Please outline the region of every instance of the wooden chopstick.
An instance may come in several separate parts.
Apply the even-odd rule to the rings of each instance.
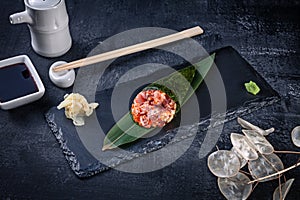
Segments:
[[[61,65],[53,68],[53,71],[56,72],[71,69],[77,68],[89,65],[108,60],[126,55],[149,49],[180,40],[198,35],[202,34],[203,30],[198,26],[192,28],[176,33],[166,36],[148,41],[130,46],[111,51],[100,54],[82,59]]]

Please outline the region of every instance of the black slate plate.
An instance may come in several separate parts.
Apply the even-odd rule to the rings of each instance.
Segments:
[[[193,137],[196,135],[191,133],[193,129],[197,132],[196,137],[199,141],[203,140],[207,128],[211,127],[210,122],[210,118],[215,118],[219,125],[235,118],[246,114],[263,107],[271,104],[279,100],[279,96],[263,78],[251,67],[249,63],[242,58],[238,52],[231,47],[226,47],[216,51],[215,66],[211,69],[206,78],[206,82],[201,84],[195,93],[199,102],[200,116],[196,123],[193,121],[185,121],[183,131],[186,135],[175,138],[181,120],[180,115],[158,133],[148,138],[140,139],[133,143],[122,147],[126,151],[120,150],[116,150],[103,154],[101,150],[103,136],[86,133],[86,135],[80,135],[74,126],[70,120],[66,119],[62,110],[57,110],[55,106],[46,113],[46,119],[53,133],[59,142],[67,160],[75,174],[81,177],[87,177],[114,167],[162,148],[166,145],[176,143],[183,141],[187,138]],[[111,96],[113,89],[108,89],[96,92],[96,101],[100,103],[100,107],[96,110],[98,121],[105,134],[115,124],[111,109]],[[216,66],[219,71],[225,86],[227,103],[227,109],[226,113],[217,113],[211,110],[211,99],[207,84],[213,89],[219,86],[215,84],[218,77],[216,74]],[[261,87],[261,92],[255,96],[248,93],[244,88],[244,83],[251,80],[255,82]],[[143,83],[144,79],[142,78],[117,85],[119,91],[128,91],[128,87],[133,83],[138,85]],[[120,108],[120,116],[124,114],[128,110],[130,101],[121,99],[118,105]],[[193,113],[194,107],[193,102],[188,102],[182,109],[184,113]],[[87,145],[85,141],[85,137],[94,137],[94,146]],[[138,91],[133,88],[131,98]],[[101,162],[97,158],[97,154],[101,155]],[[163,70],[155,73],[163,74]],[[224,119],[219,116],[225,116]],[[87,125],[90,123],[87,119]]]

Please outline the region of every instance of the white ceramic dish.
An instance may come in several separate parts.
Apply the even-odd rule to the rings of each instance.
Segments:
[[[34,66],[28,56],[24,55],[14,57],[10,58],[0,61],[0,69],[4,67],[16,64],[23,63],[27,66],[29,72],[35,83],[37,87],[37,92],[36,92],[23,96],[8,101],[2,102],[0,102],[0,108],[6,110],[12,109],[31,102],[35,101],[39,99],[44,95],[45,89],[43,84]],[[0,81],[0,84],[6,84]]]

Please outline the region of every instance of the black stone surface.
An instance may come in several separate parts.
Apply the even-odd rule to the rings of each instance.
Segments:
[[[300,123],[300,90],[299,81],[300,77],[299,34],[299,1],[235,1],[231,0],[221,1],[194,0],[188,1],[167,0],[163,1],[94,1],[90,0],[82,1],[67,1],[73,45],[70,51],[60,58],[50,59],[39,56],[34,53],[30,45],[30,37],[28,29],[25,25],[9,25],[8,15],[24,9],[23,1],[18,1],[0,1],[0,60],[20,54],[28,54],[37,69],[46,87],[46,93],[42,99],[29,105],[10,111],[0,111],[0,198],[5,199],[164,199],[224,199],[217,187],[216,179],[209,171],[206,166],[206,158],[199,160],[198,155],[201,141],[196,139],[188,151],[174,163],[158,171],[142,174],[134,174],[111,170],[88,179],[79,179],[74,175],[62,153],[60,147],[44,119],[44,113],[52,107],[58,104],[64,94],[72,91],[59,89],[52,85],[48,77],[48,68],[54,61],[61,60],[69,61],[84,57],[100,42],[113,35],[129,29],[150,26],[163,27],[179,31],[199,24],[205,30],[205,34],[194,38],[209,52],[225,46],[233,46],[281,96],[281,102],[249,114],[244,118],[264,128],[275,127],[277,131],[268,138],[277,150],[300,150],[291,144],[290,135],[291,130]],[[249,199],[272,199],[272,192],[277,186],[277,181],[259,184],[251,195]],[[241,131],[235,120],[225,123],[222,134],[217,144],[220,149],[231,149],[229,135],[233,131]],[[287,199],[299,199],[300,168],[285,173],[287,178],[296,178]],[[300,156],[279,154],[286,167],[291,165],[298,160]],[[150,62],[162,57],[158,54]]]

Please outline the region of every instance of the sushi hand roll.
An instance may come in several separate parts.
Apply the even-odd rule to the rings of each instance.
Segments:
[[[115,124],[108,132],[104,140],[102,150],[113,149],[120,146],[134,141],[142,137],[157,127],[163,127],[173,119],[181,108],[192,95],[199,86],[213,64],[214,58],[214,54],[191,66],[189,66],[173,73],[168,76],[158,80],[147,86],[136,96],[131,105],[130,111]]]

